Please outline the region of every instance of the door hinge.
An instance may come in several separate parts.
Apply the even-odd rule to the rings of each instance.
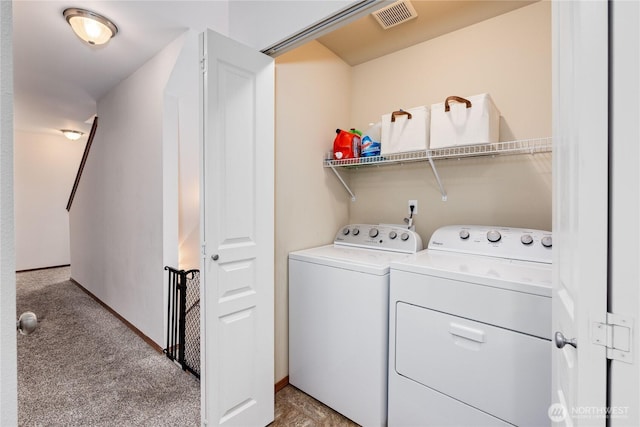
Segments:
[[[203,258],[206,258],[206,243],[205,243],[201,245],[201,254]]]
[[[206,57],[202,57],[200,60],[200,64],[201,72],[206,73],[207,69],[207,59]]]
[[[632,340],[634,318],[627,316],[618,315],[611,313],[607,313],[607,318],[606,323],[596,322],[592,322],[591,335],[591,340],[593,344],[600,345],[606,347],[607,359],[615,360],[627,363],[633,363]]]

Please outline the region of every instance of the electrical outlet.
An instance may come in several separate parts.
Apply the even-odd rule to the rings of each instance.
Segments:
[[[410,216],[411,212],[411,206],[414,206],[413,213],[415,216],[418,212],[418,201],[416,200],[409,200],[408,203],[408,213]]]

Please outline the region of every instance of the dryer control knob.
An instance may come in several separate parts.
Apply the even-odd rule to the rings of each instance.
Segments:
[[[350,232],[349,228],[348,227],[344,227],[342,231],[343,235],[345,235],[345,236],[349,234]]]
[[[543,246],[548,248],[552,247],[552,236],[548,235],[545,235],[541,240],[541,242]]]
[[[373,228],[369,231],[369,235],[372,239],[373,238],[377,237],[379,233],[378,229],[374,228]]]
[[[491,242],[497,242],[501,239],[501,235],[499,231],[495,230],[491,230],[487,232],[487,239]]]
[[[461,229],[459,233],[459,237],[464,240],[468,239],[470,235],[468,230],[464,229]]]
[[[405,232],[401,234],[401,240],[403,241],[407,241],[409,238],[409,234]]]
[[[360,232],[358,228],[354,228],[352,231],[352,234],[355,236],[359,235],[359,231]]]
[[[393,240],[394,239],[397,237],[397,233],[395,231],[391,231],[389,234],[389,238]]]
[[[533,241],[533,239],[531,235],[529,234],[525,234],[521,236],[521,242],[525,245],[530,245]]]

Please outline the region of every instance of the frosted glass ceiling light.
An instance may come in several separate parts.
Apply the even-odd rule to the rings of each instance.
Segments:
[[[78,131],[74,130],[62,129],[61,131],[66,138],[73,141],[77,140],[82,137],[85,133]]]
[[[87,10],[75,8],[69,8],[63,11],[63,15],[77,36],[90,45],[101,45],[107,43],[111,38],[117,34],[118,30],[115,24],[106,18],[96,13]]]

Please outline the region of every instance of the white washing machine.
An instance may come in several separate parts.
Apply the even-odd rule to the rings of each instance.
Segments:
[[[334,244],[290,253],[289,258],[289,382],[298,388],[359,424],[366,426],[386,426],[387,416],[389,269],[390,264],[422,249],[422,241],[417,233],[399,226],[354,224],[338,230]]]
[[[465,226],[448,226],[437,230],[431,237],[427,250],[392,263],[390,291],[389,426],[542,426],[550,423],[547,413],[551,400],[551,345],[552,247],[551,232],[499,227]]]

